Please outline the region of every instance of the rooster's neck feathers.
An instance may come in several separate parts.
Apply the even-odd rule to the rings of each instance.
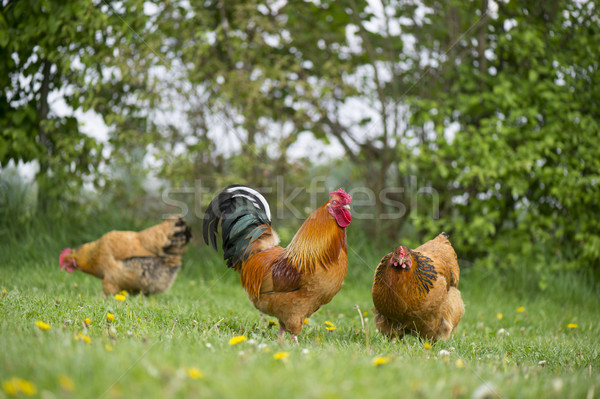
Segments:
[[[326,268],[338,259],[340,252],[346,248],[346,238],[345,229],[339,227],[334,219],[327,210],[326,205],[323,205],[311,214],[299,229],[286,249],[284,253],[288,260],[288,264],[294,267],[299,271],[304,271],[312,274],[318,266]]]

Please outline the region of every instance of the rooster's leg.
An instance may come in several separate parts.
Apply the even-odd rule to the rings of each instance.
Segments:
[[[297,335],[291,335],[291,340],[295,342],[297,345],[298,343],[298,339]]]

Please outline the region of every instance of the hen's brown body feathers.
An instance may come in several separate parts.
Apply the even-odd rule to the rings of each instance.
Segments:
[[[397,262],[397,250],[383,257],[375,273],[372,291],[376,326],[380,332],[389,337],[402,337],[405,333],[422,336],[428,339],[447,339],[464,314],[464,306],[458,287],[460,273],[456,254],[445,234],[441,234],[435,238],[425,243],[413,251],[409,250],[405,258],[408,263]]]
[[[139,232],[125,231],[110,231],[97,240],[80,246],[65,256],[61,262],[75,262],[75,268],[89,274],[102,279],[103,290],[105,294],[114,294],[124,290],[136,294],[141,292],[146,295],[161,293],[169,289],[176,277],[182,261],[181,256],[191,236],[190,231],[182,217],[172,217],[159,224]]]

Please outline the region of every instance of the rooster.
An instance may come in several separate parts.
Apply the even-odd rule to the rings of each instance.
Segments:
[[[295,342],[302,329],[303,320],[311,315],[323,305],[329,303],[342,286],[347,270],[346,228],[351,222],[350,206],[351,196],[340,189],[330,193],[330,199],[308,217],[285,249],[278,245],[280,239],[271,226],[270,208],[264,197],[254,189],[239,185],[232,185],[225,189],[213,199],[207,209],[203,227],[204,239],[207,245],[211,242],[217,251],[217,230],[220,222],[223,251],[227,266],[237,271],[250,300],[259,311],[277,318],[280,326],[278,337],[280,342],[287,331]]]
[[[393,338],[402,338],[405,333],[416,335],[432,340],[447,339],[460,321],[464,313],[464,306],[458,286],[460,273],[456,254],[446,234],[442,234],[413,250],[402,245],[395,248],[393,252],[384,256],[376,270],[372,290],[376,327],[384,335]]]
[[[182,217],[171,217],[159,224],[139,232],[127,231],[110,231],[97,240],[80,246],[73,250],[69,248],[64,249],[58,258],[61,269],[71,272],[78,270],[102,279],[103,290],[106,295],[115,294],[123,290],[136,294],[141,293],[145,295],[161,293],[169,289],[176,277],[181,264],[181,256],[184,251],[184,247],[189,241],[191,237],[191,231]]]

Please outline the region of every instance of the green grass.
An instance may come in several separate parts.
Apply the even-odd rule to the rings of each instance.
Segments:
[[[548,288],[542,292],[525,270],[519,274],[488,273],[472,268],[462,270],[461,288],[467,312],[453,337],[428,349],[423,342],[411,337],[394,344],[377,334],[372,323],[371,279],[380,254],[370,253],[367,243],[351,246],[349,276],[340,293],[309,320],[297,344],[277,344],[276,328],[250,304],[234,271],[226,269],[220,257],[199,246],[191,246],[176,282],[168,293],[148,298],[128,296],[124,302],[102,297],[100,281],[82,273],[68,274],[60,271],[56,260],[62,245],[80,232],[86,240],[84,229],[67,231],[61,226],[49,228],[52,233],[30,230],[19,243],[6,239],[0,247],[0,289],[7,292],[0,295],[0,379],[21,378],[34,383],[39,397],[107,398],[222,397],[264,398],[311,397],[337,398],[358,397],[471,397],[478,388],[487,383],[494,387],[488,397],[579,398],[600,396],[600,315],[598,290],[583,276],[571,274],[548,276]],[[61,386],[60,375],[68,376],[75,384],[72,392]],[[232,347],[227,342],[236,335],[244,335],[250,339]],[[190,368],[199,368],[204,376],[196,380],[187,376]],[[377,367],[372,364],[376,356],[385,356],[390,362]],[[368,314],[364,330],[355,305]],[[276,361],[274,353],[289,352],[289,358]],[[34,322],[43,321],[52,326],[44,332]],[[336,331],[326,331],[324,321],[335,323]],[[91,337],[90,344],[76,338],[81,334]],[[108,312],[115,314],[113,323],[105,321]],[[81,324],[87,317],[92,320],[87,330]],[[448,357],[437,356],[441,349],[451,352]],[[8,397],[7,391],[0,389],[0,397]],[[576,323],[578,327],[570,330],[567,324]],[[516,312],[523,305],[525,312]]]

